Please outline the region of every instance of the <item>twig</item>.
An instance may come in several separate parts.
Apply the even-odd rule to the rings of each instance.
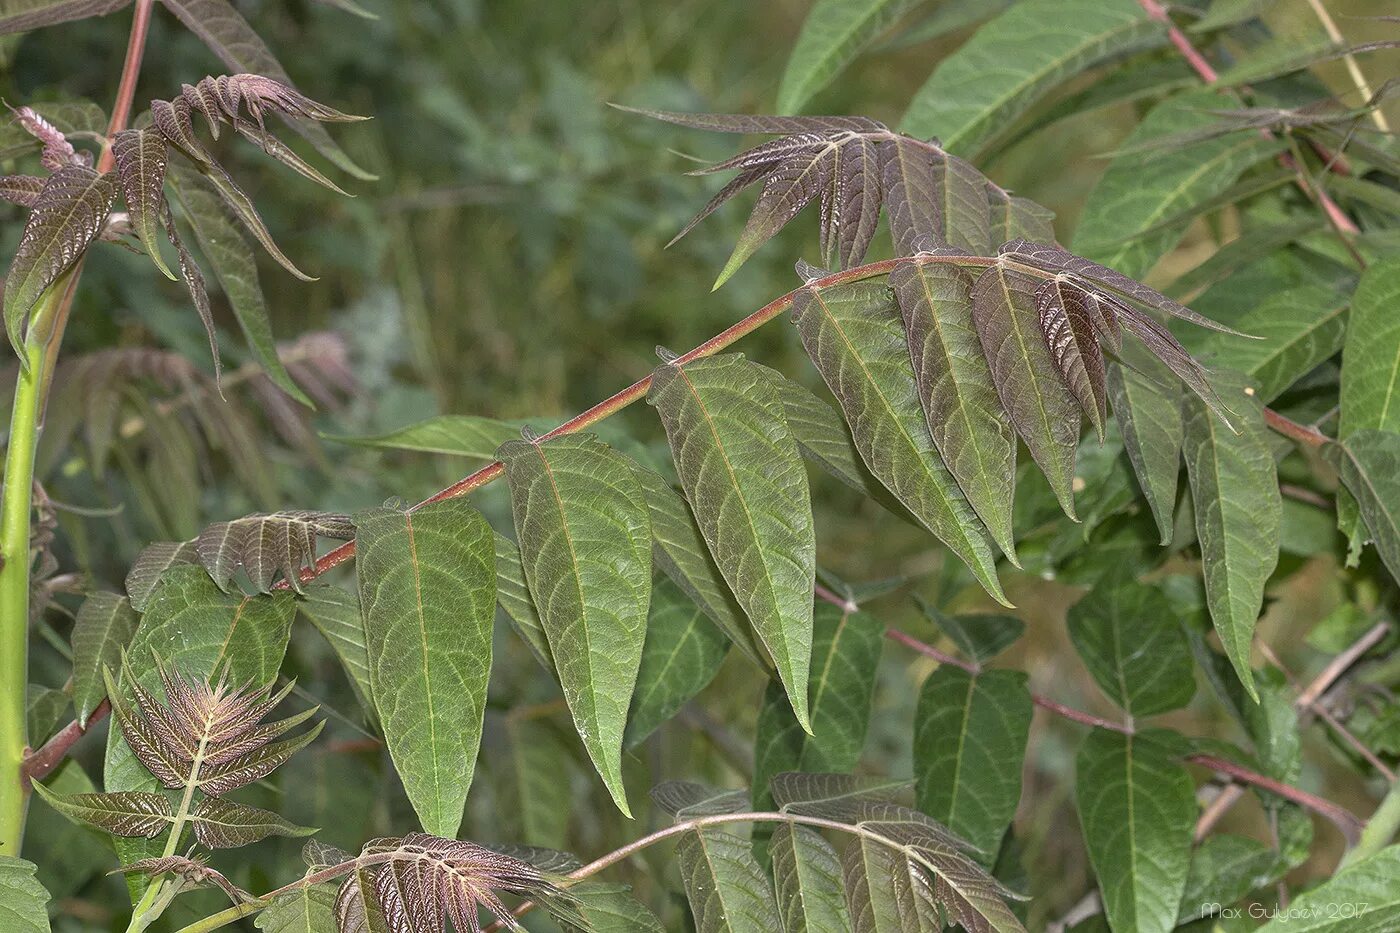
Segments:
[[[1320,448],[1326,444],[1332,442],[1331,438],[1314,428],[1300,424],[1269,408],[1264,408],[1264,417],[1266,425],[1277,432],[1305,446],[1312,448]]]
[[[110,703],[104,698],[90,714],[86,725],[82,725],[75,719],[53,736],[38,750],[27,756],[21,769],[21,774],[27,788],[29,782],[45,778],[62,763],[70,748],[98,722],[105,718],[110,710]]]

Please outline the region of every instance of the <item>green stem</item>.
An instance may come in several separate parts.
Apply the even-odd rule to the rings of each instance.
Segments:
[[[35,459],[47,380],[45,356],[53,318],[71,281],[71,271],[60,277],[41,297],[31,313],[23,360],[16,383],[0,501],[0,855],[20,855],[30,787],[22,771],[28,748],[26,706],[31,556],[31,517]]]
[[[186,782],[181,802],[161,856],[167,858],[175,854],[179,847],[181,837],[190,814],[194,791],[199,782],[199,776],[208,741],[208,728],[201,739]],[[135,906],[126,933],[141,933],[162,914],[171,898],[168,894],[163,900],[160,896],[167,886],[165,880],[153,880],[147,887],[141,898]]]

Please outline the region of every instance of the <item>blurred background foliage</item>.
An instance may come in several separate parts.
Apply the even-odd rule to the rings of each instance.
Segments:
[[[304,183],[240,142],[221,141],[285,251],[320,280],[305,285],[264,262],[263,290],[294,375],[319,401],[316,413],[302,413],[253,369],[231,316],[217,306],[226,360],[226,403],[212,389],[205,337],[181,287],[149,274],[145,258],[110,248],[93,252],[68,334],[40,469],[58,527],[56,604],[39,623],[53,644],[34,659],[36,681],[62,686],[68,618],[87,579],[114,590],[146,541],[191,537],[206,523],[276,506],[349,511],[395,497],[415,501],[479,465],[465,459],[358,448],[318,437],[382,433],[437,413],[482,414],[549,427],[652,369],[655,345],[685,350],[797,284],[789,257],[817,254],[813,225],[796,223],[715,294],[709,288],[743,222],[742,210],[723,211],[668,251],[662,247],[717,185],[684,177],[691,160],[727,157],[732,141],[676,129],[610,109],[607,101],[658,109],[769,112],[807,2],[365,0],[376,20],[307,0],[238,2],[307,94],[374,121],[335,130],[352,157],[380,176],[342,200]],[[635,825],[619,818],[587,766],[556,688],[516,638],[500,637],[482,758],[462,837],[564,847],[588,857],[640,835],[654,817],[641,808]],[[349,848],[416,822],[332,655],[311,627],[297,626],[287,669],[299,678],[298,703],[324,702],[330,738],[293,760],[263,792],[289,820],[322,828],[322,841]],[[1061,240],[1068,243],[1086,196],[1150,101],[1056,111],[1104,77],[1100,68],[1060,88],[1031,115],[979,167],[1001,184],[1055,209]],[[906,595],[937,601],[964,583],[933,541],[826,477],[814,475],[821,562],[846,581],[909,578],[871,608],[881,619],[934,642],[937,636]],[[1338,570],[1331,516],[1288,502],[1284,557],[1259,634],[1305,680],[1356,631],[1358,598]],[[1067,910],[1091,881],[1069,795],[1079,726],[1037,715],[1017,831],[1035,930]],[[661,779],[683,777],[736,786],[752,776],[752,734],[764,684],[732,659],[709,689],[628,759],[634,802]],[[126,13],[0,41],[0,93],[11,105],[78,96],[109,106],[130,16]],[[1045,574],[1006,576],[1029,632],[1000,663],[1030,672],[1032,689],[1091,712],[1112,713],[1074,655],[1062,620],[1087,579],[1071,559]],[[103,930],[119,923],[122,883],[101,874],[114,863],[77,828],[36,805],[27,853],[63,909],[57,930]],[[860,113],[893,123],[936,62],[969,35],[970,26],[924,41],[900,41],[860,60],[808,107],[809,112]],[[933,664],[890,645],[881,669],[864,767],[874,774],[909,774],[909,733],[919,684]],[[137,98],[144,102],[221,68],[200,42],[158,9]],[[1306,729],[1302,785],[1366,813],[1373,793],[1325,730]],[[1148,281],[1169,281],[1239,233],[1238,210],[1199,220]],[[816,384],[792,328],[769,326],[742,342],[746,354]],[[263,891],[301,872],[296,840],[263,843],[235,882]],[[663,437],[643,406],[602,427],[603,436],[664,463]],[[1237,737],[1234,722],[1203,689],[1192,706],[1163,720],[1189,733]],[[1102,549],[1156,535],[1140,514],[1056,545]],[[1304,2],[1277,2],[1263,20],[1283,42],[1318,30]],[[1367,39],[1367,17],[1394,11],[1385,0],[1328,3],[1353,40]],[[100,769],[100,742],[88,741],[53,786],[73,792]],[[639,857],[629,879],[659,908],[649,877],[676,870],[653,850]],[[1314,859],[1290,877],[1301,882],[1332,864],[1341,841],[1320,825]],[[1134,67],[1195,80],[1167,49],[1134,58]],[[1248,275],[1201,299],[1214,310],[1252,299]],[[504,483],[476,497],[493,524],[510,526]],[[1224,825],[1267,835],[1262,807],[1238,806]],[[218,898],[186,897],[163,923],[185,923]],[[1047,497],[1027,470],[1020,507],[1031,517]],[[1379,83],[1400,58],[1384,51],[1364,63]],[[1348,87],[1340,61],[1316,71],[1334,90]],[[17,208],[0,233],[12,253],[21,227]],[[675,900],[662,921],[680,930],[685,905]],[[61,722],[35,702],[39,732]],[[1357,679],[1386,683],[1395,673],[1377,668]]]

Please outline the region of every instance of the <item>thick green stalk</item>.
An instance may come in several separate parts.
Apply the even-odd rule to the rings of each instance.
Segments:
[[[28,787],[21,770],[28,749],[26,704],[31,556],[30,551],[33,474],[46,386],[45,355],[53,317],[69,284],[70,274],[65,274],[46,291],[32,312],[30,332],[24,346],[25,359],[17,380],[6,455],[0,504],[0,854],[19,856],[27,809]]]

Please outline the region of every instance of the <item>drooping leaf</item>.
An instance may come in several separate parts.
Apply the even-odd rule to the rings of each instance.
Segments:
[[[1216,833],[1202,840],[1192,853],[1191,864],[1177,919],[1179,923],[1187,923],[1208,913],[1214,904],[1228,906],[1276,880],[1286,869],[1286,863],[1275,849],[1256,840],[1230,834]]]
[[[1257,395],[1246,394],[1246,383],[1236,375],[1219,374],[1224,395],[1239,412],[1237,434],[1226,429],[1206,405],[1193,396],[1186,397],[1183,450],[1195,508],[1195,522],[1202,555],[1207,601],[1216,631],[1247,692],[1254,695],[1250,654],[1255,624],[1262,606],[1264,585],[1277,564],[1282,510],[1276,469]]]
[[[653,562],[758,666],[766,669],[769,665],[743,609],[735,598],[708,549],[699,527],[685,499],[661,476],[637,465],[635,471],[648,505],[653,537]]]
[[[92,711],[107,696],[102,676],[103,666],[115,669],[120,665],[121,654],[135,633],[139,620],[128,599],[115,593],[97,591],[90,594],[78,611],[71,638],[73,650],[73,701],[79,723],[85,726]]]
[[[1097,323],[1103,316],[1097,297],[1078,288],[1067,287],[1058,279],[1050,279],[1039,286],[1035,293],[1035,302],[1042,333],[1050,350],[1052,362],[1081,408],[1093,423],[1101,443],[1104,438],[1104,425],[1107,415],[1104,356],[1098,340]]]
[[[1383,933],[1400,921],[1400,886],[1396,882],[1400,867],[1400,846],[1391,845],[1369,857],[1344,866],[1332,878],[1293,899],[1287,912],[1280,914],[1259,930],[1263,933],[1282,933],[1287,930],[1314,933]]]
[[[842,858],[843,879],[847,905],[852,921],[852,929],[867,933],[933,933],[940,926],[925,922],[925,915],[930,913],[931,897],[924,900],[917,895],[913,886],[914,868],[903,854],[875,839],[859,837],[847,841]]]
[[[503,754],[489,760],[496,778],[499,806],[513,837],[528,841],[532,845],[558,848],[565,845],[572,814],[572,796],[571,779],[575,772],[573,748],[564,742],[566,737],[547,723],[522,717],[507,716],[504,727],[506,745]]]
[[[46,182],[46,178],[26,175],[7,175],[0,177],[0,197],[9,202],[31,209],[36,207],[41,193]]]
[[[337,656],[368,716],[374,717],[369,658],[360,604],[356,594],[338,587],[321,584],[313,584],[305,587],[296,607],[325,638]]]
[[[480,742],[492,656],[491,635],[495,612],[496,559],[492,531],[478,512],[461,500],[443,500],[410,513],[382,507],[355,514],[357,573],[369,663],[371,693],[392,759],[421,823],[436,835],[454,836],[459,825]]]
[[[668,720],[710,683],[725,658],[730,642],[708,616],[671,581],[663,579],[654,584],[644,646],[623,745],[629,749],[645,740],[658,726]]]
[[[1356,502],[1365,531],[1365,540],[1372,542],[1393,578],[1400,580],[1400,433],[1364,429],[1352,432],[1342,443],[1327,446],[1325,456],[1338,470],[1344,485]]]
[[[1394,312],[1400,293],[1400,256],[1372,263],[1363,275],[1352,298],[1352,308],[1343,348],[1338,437],[1344,441],[1354,432],[1367,429],[1400,432],[1400,352],[1400,321]],[[1347,494],[1339,494],[1337,503],[1339,527],[1349,540],[1348,564],[1356,564],[1364,535],[1356,502]]]
[[[1024,673],[996,669],[973,674],[951,665],[942,665],[929,675],[921,689],[914,725],[914,769],[918,807],[991,858],[995,853],[1020,801],[1022,767],[1033,707]]]
[[[170,828],[175,818],[170,802],[162,793],[134,791],[70,795],[57,795],[36,782],[34,787],[39,796],[54,809],[70,819],[92,825],[118,836],[151,838]]]
[[[1159,43],[1165,32],[1134,0],[1034,0],[1016,4],[979,29],[972,39],[942,61],[911,102],[902,122],[903,130],[918,137],[939,136],[949,150],[969,158],[983,152],[1021,115],[1056,87],[1096,64]]]
[[[990,234],[992,244],[999,244],[1021,238],[1034,242],[1051,243],[1056,241],[1053,222],[1055,216],[1054,212],[1030,199],[1013,195],[989,181],[986,187],[989,204]]]
[[[992,546],[984,527],[939,456],[919,405],[919,393],[899,312],[884,282],[877,279],[824,290],[805,289],[794,299],[793,312],[805,348],[841,406],[858,449],[868,468],[919,520],[969,566],[987,592],[1008,606],[996,576]]]
[[[197,556],[193,541],[180,542],[156,542],[143,549],[133,564],[124,581],[132,608],[139,612],[144,612],[148,601],[165,572],[174,566],[197,563]]]
[[[323,884],[305,886],[277,897],[267,907],[255,916],[255,927],[264,933],[334,933],[336,929],[334,913],[335,887]]]
[[[1077,652],[1101,689],[1132,718],[1148,717],[1186,706],[1195,692],[1193,662],[1186,635],[1170,601],[1158,588],[1137,582],[1130,574],[1120,569],[1107,573],[1084,598],[1070,608],[1067,618],[1069,634]]]
[[[233,590],[232,583],[239,569],[245,573],[257,592],[271,592],[273,582],[280,577],[296,591],[301,593],[300,570],[314,564],[318,537],[348,541],[354,534],[354,527],[348,516],[334,513],[298,510],[251,515],[236,520],[211,524],[202,531],[195,541],[195,551],[200,561],[217,585],[227,592]]]
[[[810,678],[808,682],[811,732],[805,732],[793,717],[780,689],[771,683],[760,708],[755,742],[754,799],[755,809],[767,809],[772,802],[769,783],[774,774],[793,771],[842,772],[852,771],[859,761],[871,715],[876,670],[883,645],[884,626],[868,614],[822,603],[815,610]]]
[[[32,863],[10,855],[0,855],[0,920],[6,929],[15,933],[51,933],[47,908],[49,893],[35,878],[37,867]]]
[[[697,933],[770,933],[781,928],[778,909],[770,883],[754,857],[747,842],[734,834],[718,830],[706,829],[684,833],[676,845],[676,853],[681,875],[694,919]]]
[[[811,152],[791,157],[777,164],[762,180],[759,198],[727,262],[716,280],[714,287],[718,288],[736,272],[740,266],[806,206],[830,186],[835,178],[837,143],[822,143]]]
[[[1044,474],[1067,516],[1075,517],[1073,486],[1075,457],[1079,442],[1080,410],[1059,375],[1050,350],[1041,331],[1035,298],[1038,281],[1021,272],[998,265],[987,268],[979,277],[972,292],[972,317],[1004,410]]]
[[[496,449],[507,440],[518,436],[519,426],[484,417],[461,415],[440,415],[383,434],[359,436],[323,435],[324,439],[339,443],[376,448],[407,450],[462,456],[487,460],[493,459]]]
[[[865,138],[857,138],[839,147],[836,152],[832,183],[822,196],[821,218],[822,248],[824,262],[844,268],[855,266],[863,260],[875,233],[878,222],[882,195],[880,166],[876,146]]]
[[[1074,252],[1132,278],[1141,278],[1182,238],[1186,226],[1158,228],[1156,224],[1198,205],[1208,204],[1211,198],[1231,187],[1245,170],[1279,151],[1282,145],[1250,132],[1184,146],[1174,146],[1146,157],[1140,153],[1119,156],[1107,170],[1087,199],[1072,245]],[[1126,146],[1175,133],[1215,120],[1210,111],[1229,104],[1229,99],[1218,93],[1204,90],[1174,96],[1155,107],[1129,137]]]
[[[819,0],[808,15],[789,58],[778,93],[777,108],[783,114],[794,113],[844,69],[851,60],[892,25],[908,10],[917,5],[916,0]]]
[[[271,836],[301,837],[313,834],[317,829],[297,826],[275,813],[216,797],[204,797],[195,807],[190,818],[195,836],[201,845],[211,848],[235,848],[251,844]]]
[[[527,582],[549,644],[563,691],[583,743],[620,810],[629,814],[621,772],[622,738],[642,654],[651,586],[651,533],[646,500],[629,461],[590,435],[567,435],[544,442],[509,441],[497,451],[511,489],[512,510]]]
[[[79,259],[101,231],[116,193],[116,180],[111,174],[100,174],[83,165],[64,165],[48,178],[27,221],[4,286],[4,317],[11,342],[23,360],[22,350],[30,312],[45,290]]]
[[[916,261],[899,265],[889,276],[905,323],[919,394],[930,432],[942,459],[1002,552],[1015,564],[1016,560],[1010,513],[1014,496],[1015,435],[1003,412],[998,394],[973,322],[972,296],[973,280],[967,272],[949,263],[920,263]]]
[[[291,378],[277,354],[252,248],[216,192],[195,173],[185,170],[171,172],[172,185],[185,217],[193,228],[202,251],[210,263],[253,353],[271,380],[282,390],[307,406],[312,407],[310,400]]]
[[[127,6],[132,0],[12,0],[0,14],[0,34],[18,33],[46,26],[110,14]],[[47,921],[44,927],[47,931]]]
[[[1142,349],[1124,346],[1125,359],[1132,361],[1130,366],[1115,362],[1108,368],[1107,385],[1123,444],[1137,480],[1160,532],[1162,545],[1168,544],[1172,536],[1184,430],[1180,388],[1164,365]]]
[[[842,895],[842,863],[831,845],[812,829],[790,823],[780,823],[773,829],[769,843],[777,900],[785,933],[844,933],[852,928],[847,907]]]
[[[174,280],[175,276],[162,258],[159,247],[166,206],[164,187],[168,158],[165,140],[154,128],[122,130],[112,139],[112,152],[115,158],[116,172],[127,207],[132,227],[155,266],[169,279]]]
[[[1112,928],[1149,933],[1164,933],[1175,926],[1178,907],[1189,869],[1192,832],[1197,810],[1191,778],[1152,731],[1128,735],[1095,728],[1086,739],[1077,757],[1075,786],[1078,810],[1088,852],[1098,880],[1106,914]]]
[[[294,87],[292,80],[267,46],[238,11],[226,0],[161,0],[191,32],[201,39],[220,60],[235,73],[268,77],[288,87]],[[321,117],[280,114],[284,116],[293,129],[330,161],[349,174],[362,180],[374,180],[375,176],[356,165],[317,121]]]
[[[808,727],[807,696],[808,670],[812,641],[812,596],[815,577],[815,538],[807,478],[776,392],[763,370],[736,353],[680,365],[664,364],[655,371],[648,399],[663,421],[680,479],[708,548],[775,665],[800,725]]]
[[[695,782],[682,780],[672,780],[653,787],[650,795],[654,804],[661,810],[677,820],[683,820],[714,815],[738,813],[748,808],[749,794],[742,789],[726,790]]]
[[[626,887],[598,882],[585,882],[569,886],[569,896],[585,924],[581,928],[599,933],[663,933],[664,927],[652,911],[633,896]]]
[[[944,151],[935,143],[925,143],[909,137],[900,136],[878,144],[882,195],[889,213],[890,227],[898,255],[910,255],[928,247],[951,246],[978,256],[991,250],[990,209],[986,194],[986,179],[970,164]]]

